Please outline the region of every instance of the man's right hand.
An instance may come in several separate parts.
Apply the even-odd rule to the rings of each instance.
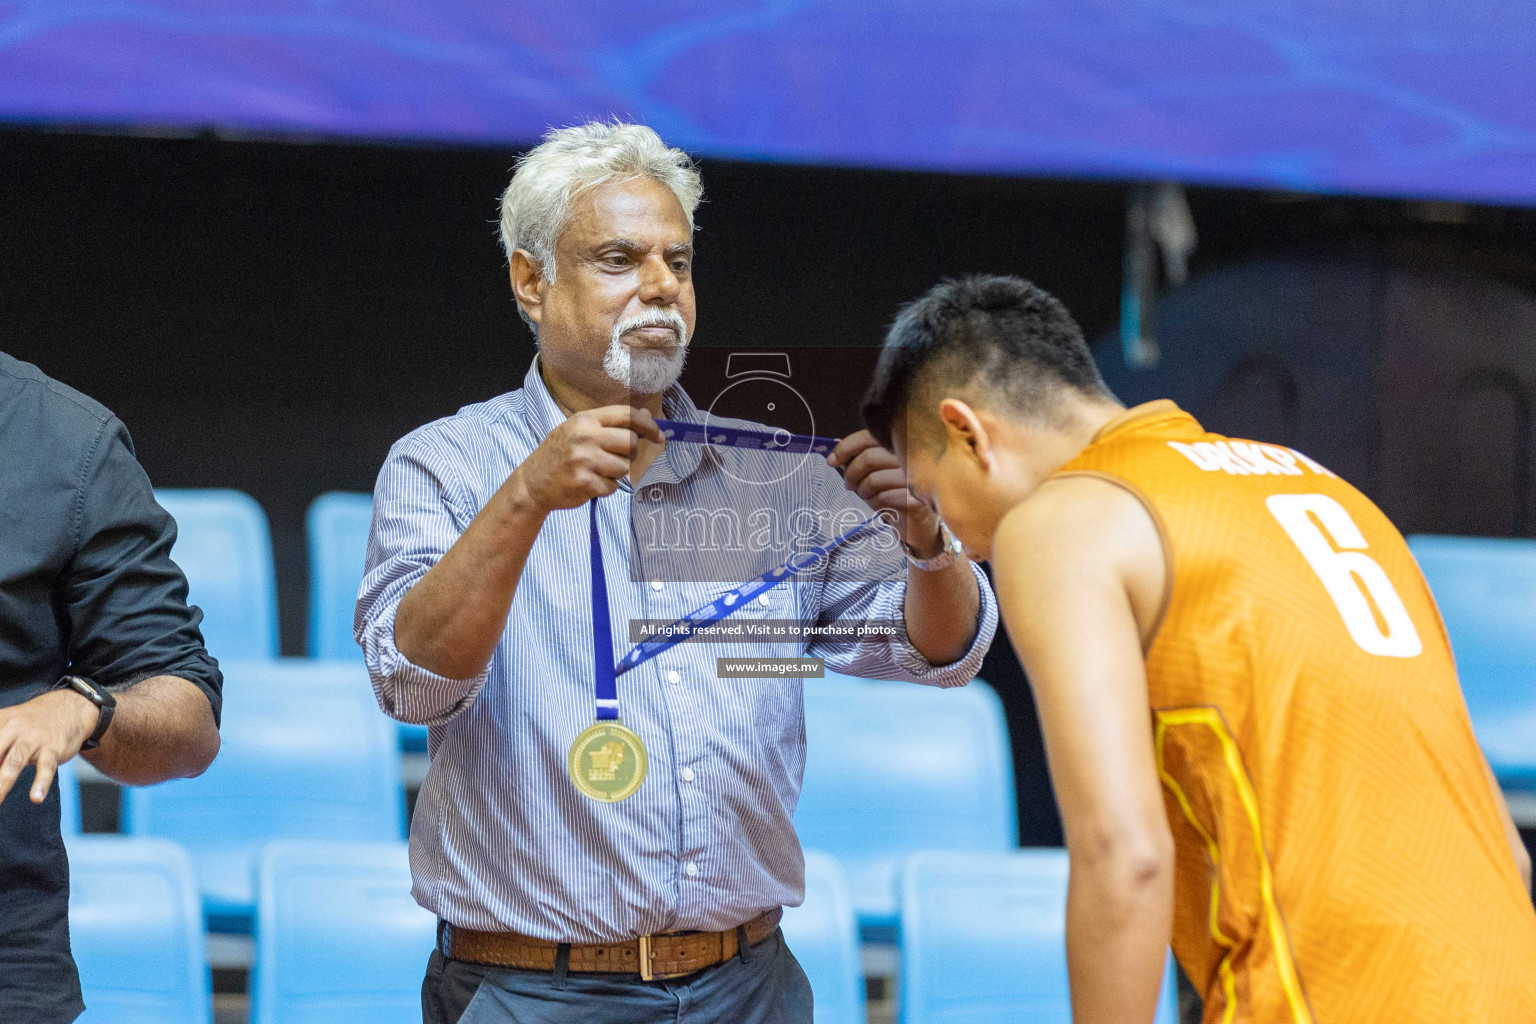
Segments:
[[[33,803],[42,803],[54,779],[57,766],[75,756],[94,730],[99,714],[98,709],[81,695],[66,689],[53,689],[21,704],[0,710],[0,800],[4,799],[27,764],[35,764],[37,768],[30,794]]]
[[[539,512],[575,508],[593,498],[612,494],[630,469],[640,437],[663,445],[665,439],[650,412],[622,404],[574,413],[546,436],[542,443],[514,471],[508,481]]]
[[[508,613],[527,558],[549,512],[575,508],[593,498],[612,494],[633,465],[640,438],[664,445],[664,438],[649,411],[619,405],[578,412],[556,427],[508,477],[496,495],[442,557],[402,598],[395,613],[394,637],[397,650],[413,664],[466,685],[455,699],[466,699],[474,693],[468,686],[489,662],[505,630]],[[449,705],[435,707],[431,713],[452,713]]]

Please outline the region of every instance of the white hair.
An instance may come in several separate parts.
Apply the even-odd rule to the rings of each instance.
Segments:
[[[568,218],[573,200],[586,190],[608,182],[651,178],[668,187],[681,205],[692,231],[694,213],[703,193],[701,177],[691,158],[680,149],[668,147],[650,127],[614,120],[548,130],[540,144],[520,158],[511,182],[501,198],[500,238],[508,260],[516,249],[524,249],[540,262],[543,279],[553,284],[556,275],[555,246]]]

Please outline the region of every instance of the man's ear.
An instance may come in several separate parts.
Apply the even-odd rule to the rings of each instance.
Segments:
[[[548,283],[543,276],[542,265],[532,254],[523,249],[518,249],[513,252],[510,262],[510,280],[514,295],[525,315],[536,324],[541,323],[543,302]]]
[[[945,429],[948,446],[966,457],[973,459],[984,472],[990,472],[993,464],[993,440],[985,422],[972,407],[959,399],[947,398],[940,402],[939,413]]]

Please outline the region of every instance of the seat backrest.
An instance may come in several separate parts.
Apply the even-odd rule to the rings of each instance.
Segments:
[[[222,750],[208,771],[198,778],[128,789],[123,815],[125,830],[133,834],[166,836],[184,844],[194,856],[206,897],[215,874],[224,876],[234,888],[228,898],[249,908],[252,901],[250,875],[256,850],[270,840],[292,838],[398,841],[404,836],[404,797],[394,724],[379,712],[362,663],[292,659],[225,663]]]
[[[1536,786],[1536,641],[1536,540],[1416,535],[1408,541],[1436,600],[1455,654],[1460,683],[1479,740],[1498,778],[1506,785],[1527,788]]]
[[[436,917],[416,904],[410,894],[412,882],[405,843],[344,843],[280,842],[266,846],[259,857],[255,964],[250,987],[252,1024],[419,1024],[421,978],[435,943]]]
[[[857,921],[844,871],[835,857],[818,851],[806,851],[806,894],[802,906],[786,908],[782,925],[786,941],[808,977],[814,996],[817,1024],[866,1024],[863,974]]]
[[[218,659],[276,657],[279,652],[277,602],[272,550],[267,518],[258,504],[242,491],[220,490],[156,490],[156,499],[177,522],[177,539],[170,555],[189,580],[189,602],[201,608],[205,616],[201,627],[206,647]]]
[[[1011,751],[1001,704],[992,688],[979,679],[962,688],[944,690],[901,682],[868,681],[832,675],[805,683],[805,717],[808,749],[804,785],[794,821],[803,846],[837,855],[847,869],[857,909],[867,918],[873,906],[894,915],[897,864],[903,854],[922,849],[1003,850],[1017,846],[1017,826]]]
[[[353,635],[353,620],[358,591],[362,580],[372,513],[372,497],[367,493],[329,492],[318,497],[310,506],[306,518],[310,581],[309,654],[317,658],[357,658],[360,653]]]
[[[212,1024],[211,995],[201,911],[191,862],[184,850],[167,840],[111,836],[83,836],[69,839],[70,881],[69,922],[72,951],[79,970],[86,1009],[80,1024]]]
[[[309,655],[313,658],[359,660],[362,653],[352,634],[357,595],[363,578],[372,511],[371,494],[348,492],[327,492],[313,501],[307,514],[310,585]],[[401,748],[411,752],[425,752],[428,748],[428,730],[426,726],[397,723]]]
[[[915,854],[905,862],[902,878],[900,922],[902,1024],[937,1024],[963,1021],[967,1024],[988,1024],[1028,1020],[1034,1024],[1072,1024],[1064,944],[1068,862],[1064,849],[1030,849],[998,854]]]
[[[901,880],[900,952],[901,1018],[904,1024],[1002,1024],[1028,1020],[1034,1024],[1072,1024],[1065,944],[1065,925],[1068,861],[1065,849],[1032,848],[999,853],[918,853],[905,860]],[[1177,1024],[1176,987],[1170,958],[1154,1024]]]
[[[83,831],[78,773],[73,759],[58,766],[54,784],[58,791],[60,802],[61,832],[65,838],[78,835]]]
[[[1407,541],[1426,578],[1444,620],[1459,666],[1494,665],[1536,667],[1536,540],[1520,539],[1413,535]]]

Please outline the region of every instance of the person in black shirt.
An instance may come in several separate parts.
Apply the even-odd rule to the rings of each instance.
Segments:
[[[202,773],[217,754],[222,677],[201,641],[201,611],[186,604],[186,579],[169,557],[176,524],[156,502],[123,423],[98,403],[42,374],[37,368],[0,352],[0,1021],[57,1024],[73,1021],[84,1009],[67,929],[68,867],[61,835],[59,798],[52,784],[57,765],[80,753],[107,776],[137,786]]]

